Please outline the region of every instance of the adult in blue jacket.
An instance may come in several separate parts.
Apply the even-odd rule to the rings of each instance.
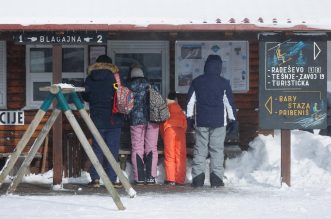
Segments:
[[[120,70],[113,64],[111,58],[106,55],[102,55],[97,58],[95,65],[94,63],[88,67],[88,75],[85,81],[85,93],[83,93],[83,99],[87,102],[89,102],[90,114],[92,120],[115,158],[115,160],[118,156],[120,143],[121,128],[123,124],[123,119],[122,115],[118,113],[114,114],[112,112],[113,99],[115,92],[112,84],[116,83],[114,74]],[[116,175],[110,164],[104,155],[99,145],[93,137],[92,147],[99,161],[103,166],[110,180],[114,183],[116,182]],[[99,187],[99,181],[100,177],[92,165],[90,172],[91,180],[92,180],[90,184],[94,187]]]
[[[187,116],[189,125],[193,120],[195,121],[196,141],[194,148],[192,167],[192,187],[199,187],[204,185],[206,160],[209,151],[210,157],[210,181],[211,187],[215,187],[224,186],[223,180],[224,170],[223,164],[224,158],[224,143],[228,121],[230,121],[231,125],[235,123],[236,117],[236,109],[231,88],[229,81],[221,77],[222,65],[222,60],[220,56],[216,55],[209,55],[205,63],[204,70],[204,74],[199,76],[193,80],[188,93]]]

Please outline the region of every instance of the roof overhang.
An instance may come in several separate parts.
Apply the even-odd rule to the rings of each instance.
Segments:
[[[261,26],[263,25],[249,24],[184,24],[180,25],[164,24],[153,24],[142,26],[131,24],[44,24],[32,25],[10,24],[0,24],[0,31],[161,31],[179,31],[177,32],[186,31],[326,31],[325,28],[314,27],[301,24],[289,26],[269,25]]]

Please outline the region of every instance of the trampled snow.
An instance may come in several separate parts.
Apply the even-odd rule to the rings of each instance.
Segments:
[[[250,150],[243,152],[241,156],[226,161],[225,182],[225,187],[218,189],[209,188],[209,182],[207,178],[203,189],[190,192],[166,193],[151,192],[142,194],[138,194],[136,198],[131,199],[126,195],[120,197],[126,209],[125,211],[118,211],[110,196],[104,195],[69,195],[47,196],[34,196],[4,195],[0,197],[1,213],[1,218],[8,218],[12,219],[19,218],[59,218],[63,219],[74,218],[165,218],[209,218],[240,218],[248,219],[253,218],[278,218],[331,218],[331,137],[322,136],[294,129],[291,136],[292,144],[291,149],[291,181],[291,187],[280,183],[280,136],[276,131],[275,136],[258,136],[250,144]],[[52,170],[42,175],[29,175],[24,178],[24,182],[52,184]],[[82,177],[78,178],[65,178],[62,183],[86,183],[90,180],[88,172],[83,172]],[[164,173],[163,166],[159,164],[158,175],[158,182],[162,184]],[[190,160],[188,160],[187,177],[187,184],[191,179]],[[130,164],[126,170],[132,181]]]

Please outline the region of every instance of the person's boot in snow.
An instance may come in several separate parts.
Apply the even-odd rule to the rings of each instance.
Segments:
[[[146,183],[147,185],[151,185],[156,184],[156,180],[155,177],[152,176],[152,165],[153,155],[151,151],[145,158],[146,174],[145,173],[146,179]]]
[[[144,185],[145,183],[145,176],[144,163],[143,161],[137,153],[136,159],[137,161],[137,166],[138,178],[139,179],[135,180],[135,184],[138,185]]]
[[[205,173],[202,173],[192,179],[192,186],[196,188],[198,187],[202,187],[204,184],[205,177]]]
[[[155,177],[151,176],[150,175],[147,179],[146,177],[146,184],[148,185],[152,185],[156,184],[156,181]]]
[[[164,183],[166,185],[170,186],[174,186],[177,184],[173,181],[169,181],[165,180]]]
[[[89,187],[98,188],[100,187],[100,183],[99,179],[94,179],[96,180],[93,180],[90,182],[88,184]]]
[[[214,173],[212,172],[210,175],[210,184],[212,188],[217,188],[223,186],[224,186],[223,180]]]

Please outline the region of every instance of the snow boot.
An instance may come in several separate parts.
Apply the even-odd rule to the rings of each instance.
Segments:
[[[202,187],[204,184],[205,177],[205,173],[202,173],[192,179],[192,186],[196,188],[198,187]]]
[[[152,168],[152,163],[153,155],[151,151],[150,153],[145,156],[145,160],[146,174],[146,179],[148,179],[153,175],[151,174]]]
[[[223,186],[224,186],[224,184],[223,180],[219,177],[213,172],[210,175],[210,184],[212,188],[217,188]]]
[[[155,185],[156,183],[156,181],[155,177],[151,176],[147,178],[146,179],[146,184],[149,185]]]
[[[142,160],[138,154],[136,156],[137,165],[138,179],[136,180],[136,184],[144,184],[145,182],[145,169],[143,160]]]
[[[88,184],[89,187],[98,188],[100,187],[100,183],[99,179],[94,179],[96,180],[93,180],[90,182]]]

